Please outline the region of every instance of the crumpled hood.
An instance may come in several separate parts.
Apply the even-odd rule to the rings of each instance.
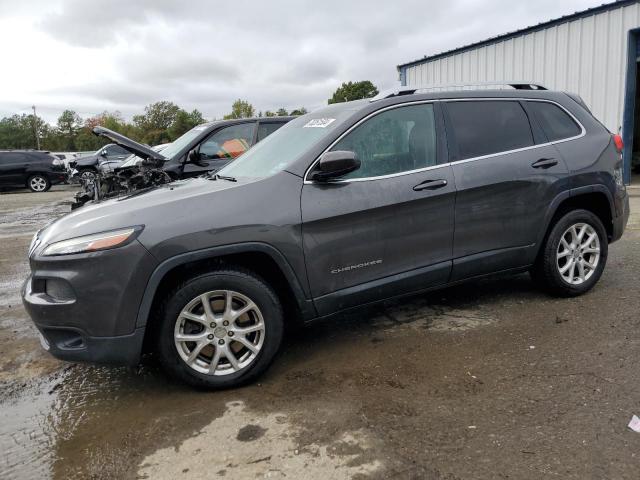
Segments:
[[[51,243],[80,236],[139,225],[147,226],[151,223],[178,221],[182,217],[211,206],[224,204],[224,190],[242,189],[253,181],[235,182],[197,178],[173,182],[145,191],[141,191],[122,197],[112,199],[95,204],[89,204],[58,219],[43,229],[39,234],[38,250]]]

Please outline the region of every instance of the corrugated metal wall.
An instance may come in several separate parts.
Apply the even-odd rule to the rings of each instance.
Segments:
[[[563,23],[556,24],[542,30],[528,33],[442,58],[433,60],[406,68],[405,77],[407,85],[449,84],[509,80],[529,80],[555,90],[571,91],[579,94],[597,117],[613,132],[618,132],[622,124],[626,66],[627,62],[627,37],[629,29],[640,27],[640,4],[634,3]]]

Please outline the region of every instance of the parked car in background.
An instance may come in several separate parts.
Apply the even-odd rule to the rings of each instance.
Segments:
[[[162,157],[166,160],[161,168],[173,179],[191,178],[212,171],[218,170],[242,154],[247,150],[277,130],[295,117],[272,117],[226,120],[209,122],[195,127],[181,136],[162,150]],[[97,134],[102,136],[121,146],[134,154],[139,155],[139,144],[131,140],[123,143],[120,135],[97,126]]]
[[[167,183],[173,180],[195,177],[216,171],[242,154],[253,145],[267,137],[295,117],[267,117],[269,118],[227,120],[208,123],[197,126],[160,150],[136,142],[118,133],[99,126],[93,129],[94,134],[106,138],[135,155],[113,168],[115,164],[107,162],[102,163],[100,168],[101,174],[97,176],[90,176],[85,172],[74,170],[72,175],[81,177],[82,190],[76,194],[73,210],[92,200],[98,200]]]
[[[52,154],[53,155],[63,161],[65,168],[69,169],[69,164],[71,161],[75,161],[76,159],[80,157],[80,154],[73,152],[51,152]]]
[[[99,170],[100,164],[110,165],[111,169],[118,166],[132,153],[117,144],[109,144],[102,147],[92,154],[88,156],[78,158],[69,162],[69,167],[78,171],[80,177],[90,180],[94,179]]]
[[[52,185],[64,182],[67,178],[66,170],[63,161],[46,151],[28,150],[0,150],[0,188],[28,188],[34,192],[43,192],[48,190]]]
[[[153,349],[169,374],[198,387],[223,388],[250,382],[269,366],[281,344],[285,323],[311,322],[353,308],[499,273],[531,272],[533,280],[554,295],[571,297],[590,291],[601,277],[608,257],[608,245],[621,237],[629,215],[629,200],[622,178],[622,141],[595,119],[578,96],[515,83],[512,90],[443,91],[423,94],[409,87],[368,100],[334,104],[296,119],[214,175],[164,185],[135,195],[88,206],[51,224],[35,235],[29,253],[32,275],[23,286],[24,305],[43,336],[44,347],[63,360],[138,364],[143,347]]]

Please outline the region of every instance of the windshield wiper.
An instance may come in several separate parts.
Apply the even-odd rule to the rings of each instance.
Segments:
[[[215,174],[211,177],[215,180],[220,179],[229,181],[233,182],[237,182],[237,179],[231,176],[227,176],[216,174]]]

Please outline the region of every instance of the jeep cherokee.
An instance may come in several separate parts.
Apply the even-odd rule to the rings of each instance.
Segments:
[[[169,373],[197,387],[222,388],[250,382],[266,369],[278,351],[286,322],[306,322],[402,295],[418,293],[499,272],[530,272],[534,280],[554,295],[575,296],[591,290],[605,269],[609,244],[621,237],[629,215],[628,198],[622,178],[622,141],[595,119],[578,96],[515,83],[511,89],[423,92],[409,88],[374,99],[335,104],[293,120],[214,176],[174,182],[130,197],[110,200],[72,212],[36,233],[29,251],[31,274],[23,286],[24,305],[42,335],[42,344],[55,356],[64,360],[136,365],[143,350],[154,350]]]

